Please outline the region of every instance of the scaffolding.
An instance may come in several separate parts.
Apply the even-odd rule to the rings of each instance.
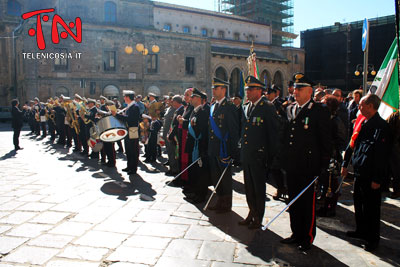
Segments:
[[[214,0],[216,11],[229,14],[237,15],[246,17],[260,23],[269,24],[272,28],[272,45],[287,46],[293,44],[293,31],[294,33],[293,24],[293,0]]]

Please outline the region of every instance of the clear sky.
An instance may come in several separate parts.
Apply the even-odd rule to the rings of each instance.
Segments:
[[[391,15],[395,14],[395,0],[294,0],[294,31],[297,35],[303,30],[333,25],[336,22],[345,23],[364,19],[365,18],[374,18],[382,16]],[[163,2],[211,10],[216,10],[214,4],[215,0],[197,0],[193,1],[183,0],[159,0],[159,2]],[[298,47],[300,43],[300,36],[295,41],[294,46]]]

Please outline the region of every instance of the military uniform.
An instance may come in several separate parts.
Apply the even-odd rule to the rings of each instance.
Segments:
[[[241,146],[242,167],[243,167],[246,196],[247,203],[249,207],[249,213],[248,220],[253,220],[248,222],[255,227],[260,225],[264,216],[266,187],[265,178],[267,175],[267,163],[271,163],[271,160],[276,153],[278,141],[278,121],[275,108],[263,95],[257,102],[253,103],[250,102],[245,105],[242,123],[243,127],[242,131]]]
[[[178,132],[179,123],[177,119],[178,116],[183,114],[184,110],[184,106],[183,105],[181,106],[175,110],[168,135],[168,140],[174,148],[174,155],[173,155],[176,160],[177,161],[171,161],[170,164],[170,174],[178,174],[180,169],[180,164],[179,155],[180,154],[175,152],[181,147],[181,142],[179,137]],[[182,182],[181,180],[178,176],[177,185]]]
[[[285,134],[285,139],[284,146],[286,163],[284,167],[287,173],[288,192],[290,201],[294,199],[304,188],[312,182],[315,176],[321,175],[321,171],[325,172],[328,168],[331,152],[331,134],[330,115],[327,107],[310,99],[301,107],[295,102],[288,106],[286,113],[289,121],[288,128]],[[299,244],[299,249],[304,250],[309,249],[315,238],[316,231],[315,206],[315,193],[314,186],[310,186],[304,193],[289,209],[292,234],[291,240]],[[295,86],[311,86],[314,84],[306,79],[303,74],[294,74]]]
[[[234,104],[225,97],[212,105],[210,110],[208,151],[210,171],[212,182],[216,185],[226,167],[228,167],[217,189],[218,200],[216,206],[212,206],[209,208],[222,212],[231,210],[232,202],[232,178],[231,165],[228,165],[229,158],[234,158],[238,157],[238,139],[239,141],[238,118],[236,108]],[[226,86],[229,84],[214,77],[214,86]]]

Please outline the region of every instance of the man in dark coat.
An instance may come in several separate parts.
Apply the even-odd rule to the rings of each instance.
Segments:
[[[296,196],[312,182],[316,176],[320,176],[322,172],[326,172],[328,167],[331,153],[331,130],[329,109],[322,104],[316,103],[311,99],[314,83],[308,79],[301,73],[295,73],[293,78],[295,90],[294,91],[295,102],[288,106],[287,111],[287,115],[289,123],[285,136],[284,147],[285,151],[287,179],[288,186],[289,200],[293,200]],[[290,215],[290,221],[292,233],[291,237],[281,240],[282,243],[289,244],[297,244],[299,250],[304,251],[310,249],[315,237],[316,232],[315,207],[315,193],[314,186],[310,186],[304,193],[289,209]]]
[[[198,164],[194,164],[189,170],[189,183],[190,189],[189,193],[185,193],[187,197],[185,199],[193,204],[200,203],[204,201],[208,191],[209,179],[209,173],[207,152],[208,142],[208,126],[209,114],[207,110],[202,107],[202,99],[206,98],[206,94],[195,88],[192,90],[191,103],[194,109],[190,116],[189,121],[187,140],[185,149],[189,156],[189,164],[200,158]]]
[[[278,120],[275,108],[262,93],[265,85],[253,76],[246,77],[246,86],[245,88],[249,102],[245,105],[242,126],[243,124],[241,143],[241,153],[247,204],[249,207],[249,213],[246,219],[239,222],[240,225],[248,225],[248,229],[255,229],[260,228],[264,216],[266,191],[265,177],[267,176],[267,166],[275,155],[277,150],[278,138],[277,134],[278,128]]]
[[[18,106],[20,102],[16,99],[15,99],[11,101],[12,111],[11,109],[12,123],[12,127],[14,132],[13,137],[13,142],[15,149],[15,150],[19,150],[24,149],[19,146],[19,137],[23,124],[23,111],[20,110]]]
[[[168,140],[175,149],[174,158],[175,156],[176,161],[171,161],[169,171],[166,172],[166,175],[174,175],[178,174],[180,169],[179,166],[179,151],[178,154],[180,144],[179,140],[178,131],[179,124],[178,117],[184,113],[184,107],[182,103],[182,97],[176,94],[172,99],[171,105],[175,108],[175,110],[169,132],[167,136]],[[179,176],[173,182],[168,185],[180,187],[183,183]]]
[[[125,151],[127,159],[127,167],[122,171],[125,171],[130,175],[136,174],[138,165],[139,157],[139,123],[140,113],[139,108],[134,100],[135,98],[135,92],[130,90],[124,90],[123,93],[124,97],[124,101],[128,106],[123,114],[117,114],[115,110],[112,111],[112,115],[119,119],[127,124],[129,134],[125,138]]]
[[[355,213],[356,230],[347,232],[348,237],[365,239],[366,243],[364,249],[367,251],[375,250],[378,246],[380,238],[380,217],[381,195],[381,183],[387,178],[388,156],[389,152],[388,145],[388,132],[389,130],[387,122],[380,117],[378,111],[380,103],[379,97],[373,94],[368,94],[361,99],[359,105],[359,109],[361,113],[365,118],[361,123],[355,125],[355,131],[360,124],[357,138],[352,140],[346,150],[342,167],[342,174],[344,178],[347,174],[347,167],[350,162],[350,158],[353,166],[355,179],[353,196]]]
[[[210,206],[209,209],[214,210],[218,213],[222,213],[231,211],[232,205],[232,183],[231,160],[237,158],[239,154],[238,149],[238,142],[239,138],[238,133],[238,118],[235,105],[227,97],[228,87],[229,83],[214,77],[212,91],[215,103],[211,106],[209,120],[209,135],[208,152],[212,183],[213,182],[215,187],[225,168],[228,168],[223,177],[217,189],[217,202],[215,206]]]

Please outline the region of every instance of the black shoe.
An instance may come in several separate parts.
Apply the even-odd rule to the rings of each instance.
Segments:
[[[238,224],[244,226],[245,226],[249,225],[252,221],[252,217],[250,216],[246,217],[248,218],[239,221]]]
[[[183,183],[181,179],[179,178],[177,178],[169,182],[166,182],[167,185],[173,187],[182,187],[183,185]]]
[[[197,196],[192,197],[194,198],[184,197],[184,201],[185,200],[192,204],[197,204],[205,202],[205,197]]]
[[[16,152],[18,150],[23,150],[23,148],[18,146],[19,147],[15,147]]]
[[[285,244],[297,244],[298,242],[298,240],[294,237],[293,236],[280,240],[280,243]]]
[[[170,171],[168,171],[164,174],[167,176],[175,176],[180,173],[176,172],[175,172],[168,170]]]
[[[93,153],[88,156],[92,159],[98,159],[99,157],[99,155],[97,154],[93,154]],[[86,153],[85,153],[86,155],[88,154]]]
[[[130,170],[126,173],[129,175],[133,175],[136,174],[136,171]]]
[[[370,252],[371,252],[377,249],[379,245],[379,242],[367,242],[364,246],[364,250]]]
[[[394,199],[400,198],[400,192],[395,192],[391,193],[391,195],[389,197],[389,198]]]
[[[122,170],[122,171],[127,172],[131,171],[130,170],[128,167],[123,169]]]
[[[121,149],[118,149],[118,153],[124,153],[123,149],[119,148]]]
[[[297,248],[299,251],[304,252],[309,251],[307,250],[311,249],[311,244],[303,242],[304,243],[299,244]]]
[[[169,165],[169,161],[168,161],[164,163],[163,162],[163,166],[168,166]]]
[[[346,236],[353,238],[360,239],[365,239],[365,235],[362,234],[362,233],[355,231],[348,231],[347,233],[346,231]]]
[[[115,168],[115,163],[109,162],[108,163],[107,161],[106,166],[110,168]]]

